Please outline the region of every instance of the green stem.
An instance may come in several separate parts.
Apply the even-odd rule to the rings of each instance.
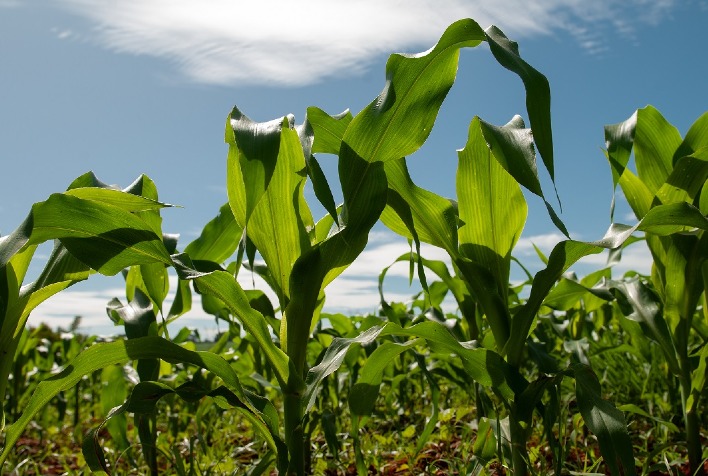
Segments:
[[[681,355],[681,370],[682,374],[680,378],[681,400],[685,426],[687,449],[691,474],[697,476],[701,476],[705,475],[702,458],[702,450],[700,430],[700,420],[695,411],[688,411],[687,404],[688,398],[691,393],[691,384],[690,367],[685,367],[689,364],[687,356],[685,360]]]
[[[512,467],[515,476],[524,476],[528,474],[528,468],[527,463],[528,459],[527,444],[527,430],[524,428],[523,423],[516,418],[514,405],[512,405],[512,410],[509,416],[511,442],[512,460]]]
[[[285,442],[288,449],[289,457],[289,463],[287,471],[287,476],[304,476],[306,465],[305,456],[306,442],[303,424],[303,393],[297,390],[293,391],[287,390],[284,393],[284,416]]]

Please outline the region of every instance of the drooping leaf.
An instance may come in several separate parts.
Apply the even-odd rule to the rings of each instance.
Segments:
[[[547,78],[521,58],[517,43],[510,40],[495,25],[485,29],[485,35],[493,55],[501,65],[518,75],[523,81],[526,91],[526,106],[529,116],[530,125],[533,132],[534,139],[550,177],[554,180],[553,152],[550,105],[550,88]]]
[[[602,398],[600,384],[595,375],[589,367],[582,365],[578,365],[573,368],[576,384],[576,394],[579,410],[587,426],[597,438],[604,461],[613,475],[636,475],[632,445],[623,414],[610,402]]]

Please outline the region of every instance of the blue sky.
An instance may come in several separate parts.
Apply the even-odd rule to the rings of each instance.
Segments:
[[[604,124],[620,122],[648,103],[655,106],[683,133],[708,106],[705,26],[708,22],[707,0],[593,0],[455,0],[262,2],[159,0],[124,0],[119,3],[93,0],[0,0],[0,153],[2,180],[0,191],[0,234],[9,234],[22,220],[32,204],[66,188],[73,178],[91,169],[104,181],[125,186],[143,172],[156,181],[162,200],[183,206],[163,212],[165,232],[180,233],[182,246],[192,240],[226,200],[224,121],[234,104],[254,120],[266,121],[292,113],[300,123],[308,106],[316,105],[333,114],[348,108],[355,113],[377,96],[384,84],[384,64],[391,52],[420,52],[432,46],[451,21],[471,16],[484,27],[494,23],[519,44],[523,57],[548,77],[551,85],[557,182],[565,222],[574,239],[600,239],[609,224],[609,208],[612,197],[610,173],[602,153]],[[496,64],[485,45],[462,53],[457,83],[449,95],[428,143],[408,161],[416,183],[448,197],[453,194],[457,149],[464,146],[468,124],[475,114],[496,125],[506,123],[515,113],[526,117],[522,84],[516,76]],[[378,272],[407,248],[406,242],[377,225],[362,259],[328,289],[328,310],[375,311]],[[92,332],[111,332],[104,308],[108,298],[122,295],[121,280],[98,277],[43,304],[31,319],[65,326],[76,313],[85,316],[85,328]],[[561,237],[550,222],[541,201],[530,196],[528,224],[515,254],[532,269],[540,267],[530,243],[548,251]],[[408,269],[394,267],[390,298],[403,299],[416,290],[401,286]],[[646,269],[646,257],[639,248],[625,256],[625,268]],[[196,310],[182,325],[212,326],[212,320]],[[324,168],[334,181],[335,161],[323,157]],[[625,205],[620,201],[616,220],[630,222]],[[601,257],[579,268],[579,273],[601,265]],[[427,257],[442,259],[442,253],[428,249]],[[553,187],[545,178],[546,193],[553,198]]]

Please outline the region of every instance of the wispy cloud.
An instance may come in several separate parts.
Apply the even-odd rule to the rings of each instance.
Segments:
[[[503,2],[492,0],[447,0],[443,8],[436,0],[377,1],[334,2],[330,0],[237,2],[230,0],[213,0],[205,4],[186,0],[126,0],[114,3],[97,0],[60,0],[63,7],[89,20],[95,27],[85,34],[112,51],[137,55],[147,55],[169,60],[188,78],[197,82],[216,84],[268,84],[293,86],[317,83],[328,77],[363,72],[369,67],[373,60],[390,51],[418,51],[433,44],[447,25],[460,18],[473,17],[484,27],[496,23],[511,37],[518,38],[564,31],[576,37],[581,47],[592,53],[602,53],[607,47],[607,29],[629,38],[640,24],[655,24],[675,6],[676,0],[630,0],[623,2],[608,0],[510,0]]]

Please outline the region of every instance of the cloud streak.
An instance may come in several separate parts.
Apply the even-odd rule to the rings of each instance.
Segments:
[[[517,38],[567,32],[574,36],[580,45],[591,53],[601,53],[607,49],[606,29],[610,28],[622,36],[631,38],[638,24],[655,24],[676,5],[676,0],[629,0],[625,2],[572,0],[510,0],[503,2],[492,0],[447,0],[443,9],[436,0],[399,0],[384,2],[369,0],[337,2],[331,0],[238,2],[219,0],[202,3],[185,0],[125,0],[113,3],[96,0],[61,0],[60,6],[92,22],[93,28],[83,34],[111,51],[136,55],[146,55],[169,60],[188,79],[200,83],[229,85],[244,84],[267,84],[279,86],[299,86],[317,83],[335,75],[364,73],[374,60],[391,51],[419,51],[433,44],[447,25],[460,18],[472,17],[483,27],[496,23],[511,37]]]

